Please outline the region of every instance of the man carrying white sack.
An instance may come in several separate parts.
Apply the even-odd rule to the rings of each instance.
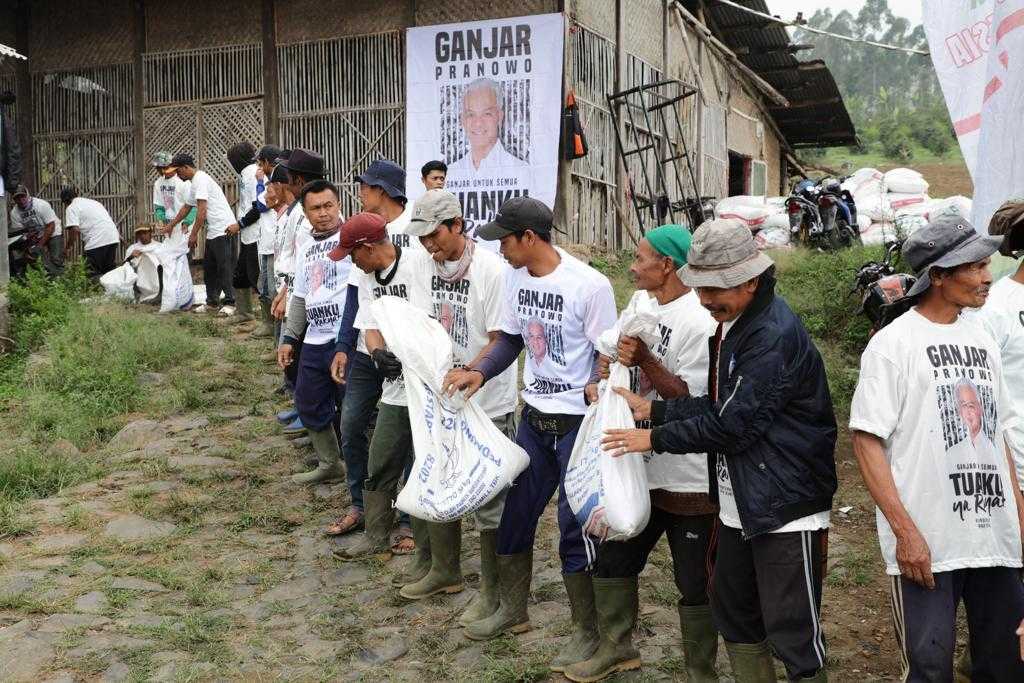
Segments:
[[[465,235],[461,207],[455,195],[442,189],[431,189],[415,202],[407,234],[418,237],[425,250],[409,255],[417,273],[416,287],[430,294],[430,314],[441,323],[452,340],[455,368],[473,368],[501,330],[506,266],[494,252],[483,249]],[[444,591],[446,587],[462,584],[459,557],[461,542],[461,522],[439,523],[421,521],[412,516],[413,526],[426,526],[428,533],[422,535],[417,528],[417,558],[400,593],[407,599],[420,599]],[[473,515],[480,533],[480,590],[458,620],[464,626],[492,615],[499,607],[496,555],[497,532],[507,490],[503,490]],[[516,370],[514,364],[485,385],[473,399],[509,439],[515,440]]]
[[[550,243],[554,220],[550,209],[535,198],[517,197],[503,203],[493,221],[476,231],[480,239],[501,240],[501,252],[513,268],[506,282],[504,319],[500,336],[472,369],[455,372],[446,380],[446,391],[463,390],[470,395],[510,367],[528,342],[529,347],[524,370],[524,409],[515,440],[529,454],[530,466],[518,476],[507,495],[498,534],[497,555],[500,607],[492,616],[469,624],[464,633],[473,640],[486,640],[530,629],[527,606],[532,575],[532,553],[538,521],[553,493],[558,490],[559,553],[574,626],[573,634],[549,667],[559,672],[592,656],[598,646],[593,588],[582,529],[569,505],[564,486],[566,470],[586,408],[584,393],[596,399],[597,385],[591,382],[597,359],[595,344],[600,334],[614,326],[616,318],[614,295],[608,278]]]
[[[718,635],[712,623],[707,591],[713,550],[714,529],[718,508],[710,499],[707,455],[703,453],[678,456],[646,453],[645,462],[651,501],[651,517],[645,529],[629,540],[605,542],[600,546],[593,581],[601,644],[592,658],[567,668],[564,674],[572,681],[594,681],[640,666],[640,654],[631,642],[638,611],[638,578],[656,544],[665,534],[672,557],[675,582],[680,594],[678,607],[687,680],[699,683],[718,680],[715,665]],[[695,292],[681,282],[676,270],[685,265],[692,235],[679,225],[664,225],[648,232],[639,244],[630,271],[637,289],[626,309],[650,302],[657,313],[659,342],[652,348],[636,337],[618,336],[617,359],[601,356],[602,378],[608,379],[607,367],[614,359],[630,369],[630,390],[652,401],[707,393],[708,341],[717,326]],[[636,427],[649,427],[649,421],[639,421]]]
[[[826,681],[825,646],[819,613],[832,500],[837,487],[834,453],[837,430],[824,364],[805,327],[782,298],[775,294],[774,263],[758,251],[749,230],[736,220],[718,219],[705,222],[696,230],[680,278],[694,290],[718,324],[709,351],[709,383],[707,395],[650,401],[620,388],[614,389],[628,400],[636,419],[652,419],[653,429],[608,430],[603,443],[611,455],[655,451],[657,457],[680,458],[682,454],[706,451],[716,472],[711,493],[720,505],[717,547],[710,592],[714,626],[723,637],[736,680],[741,683],[775,683],[773,652],[783,662],[790,680]]]

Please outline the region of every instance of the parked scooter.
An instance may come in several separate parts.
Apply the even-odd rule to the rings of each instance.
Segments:
[[[848,190],[842,190],[840,180],[833,178],[829,178],[822,181],[819,185],[819,191],[817,199],[823,234],[830,235],[837,248],[845,247],[861,243],[857,218],[855,202]]]
[[[853,200],[848,192],[841,190],[838,179],[830,178],[818,183],[812,180],[804,180],[799,182],[786,202],[787,211],[789,218],[792,242],[813,248],[830,251],[860,243]]]
[[[882,261],[870,261],[862,265],[855,276],[852,293],[857,293],[861,301],[861,312],[868,318],[872,325],[872,334],[882,328],[907,310],[914,303],[904,298],[917,279],[913,275],[896,272],[895,266],[902,248],[903,240],[889,241]]]

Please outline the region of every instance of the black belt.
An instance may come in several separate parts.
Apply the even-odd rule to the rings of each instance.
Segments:
[[[527,421],[533,429],[541,433],[563,436],[577,427],[582,420],[583,416],[579,415],[557,414],[545,413],[527,405],[525,411]]]

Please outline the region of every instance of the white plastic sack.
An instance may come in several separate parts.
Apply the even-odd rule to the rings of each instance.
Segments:
[[[754,242],[757,247],[762,250],[788,247],[790,244],[790,230],[787,222],[787,226],[783,228],[775,227],[767,227],[761,230],[754,235]]]
[[[163,289],[161,295],[160,311],[165,312],[187,309],[195,303],[194,289],[188,261],[188,248],[176,248],[171,245],[162,251],[163,281]]]
[[[887,197],[890,206],[895,214],[908,213],[921,214],[926,208],[927,203],[930,202],[930,197],[924,193],[888,192]]]
[[[933,199],[929,208],[929,220],[934,220],[942,216],[949,215],[970,218],[973,206],[972,200],[967,197],[957,195],[942,199]]]
[[[919,172],[908,168],[898,168],[889,171],[884,174],[884,180],[886,191],[892,193],[919,194],[926,194],[928,190],[929,184]]]
[[[857,220],[859,233],[864,233],[869,230],[869,229],[872,224],[871,218],[863,213],[858,213]]]
[[[130,264],[125,263],[101,276],[100,283],[103,287],[108,297],[125,301],[134,302],[135,298],[134,286],[137,279],[136,271]]]
[[[855,199],[858,214],[866,215],[873,222],[891,221],[894,214],[888,200],[888,196],[883,194],[877,194]]]
[[[716,205],[715,214],[717,218],[735,219],[739,220],[752,230],[760,227],[771,214],[777,212],[778,208],[767,205],[764,196],[740,196],[726,197]]]
[[[152,300],[160,294],[160,263],[156,255],[150,251],[140,255],[134,264],[136,269],[137,279],[135,285],[137,296],[137,301],[141,303]]]
[[[624,335],[635,337],[643,341],[649,348],[655,346],[661,341],[658,331],[659,314],[656,308],[656,301],[650,297],[638,297],[630,302],[620,315],[615,327],[600,334],[596,345],[599,352],[615,360],[617,359],[617,349],[619,337]]]
[[[855,197],[859,193],[870,191],[877,187],[880,191],[883,174],[875,168],[861,168],[856,171],[841,184],[842,189],[849,191]]]
[[[614,361],[609,370],[609,379],[601,382],[598,401],[590,405],[579,429],[566,471],[564,486],[568,503],[584,531],[584,538],[589,562],[595,558],[592,540],[623,540],[637,535],[646,527],[650,514],[650,502],[643,453],[629,453],[616,458],[608,455],[602,450],[600,441],[607,429],[636,427],[631,412],[624,398],[613,391],[612,387],[630,388],[629,369]],[[636,305],[624,310],[615,328],[602,334],[598,341],[599,351],[615,345],[620,335],[634,336],[644,340],[657,339],[657,316],[649,316],[654,310],[652,300],[639,298]]]
[[[373,315],[388,347],[402,362],[415,455],[411,476],[397,497],[396,507],[420,519],[439,522],[453,521],[481,507],[510,484],[530,463],[524,450],[505,436],[473,399],[466,401],[459,396],[449,398],[441,394],[442,380],[454,362],[450,338],[438,322],[410,303],[397,297],[385,296],[372,303]]]

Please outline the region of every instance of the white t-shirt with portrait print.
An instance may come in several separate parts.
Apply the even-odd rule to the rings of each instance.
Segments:
[[[966,319],[976,315],[999,345],[1002,359],[1006,394],[1015,407],[1015,413],[1024,415],[1024,285],[1008,276],[996,282],[990,289],[988,299],[982,308],[963,312]],[[1005,430],[1005,436],[1014,458],[1018,484],[1024,487],[1024,421],[1020,421]]]
[[[556,246],[561,261],[554,271],[542,277],[533,277],[526,268],[509,269],[506,281],[504,315],[502,330],[509,334],[522,336],[526,349],[522,396],[523,400],[538,411],[551,414],[583,415],[586,411],[584,389],[591,375],[596,341],[601,334],[615,325],[617,316],[613,291],[608,278]]]
[[[743,529],[738,510],[725,455],[719,453],[716,462],[716,473],[719,498],[719,519],[725,526],[736,529]],[[769,533],[784,533],[806,531],[813,531],[829,528],[830,524],[830,511],[823,511],[805,516],[792,521]],[[723,341],[734,324],[736,320],[723,323]]]
[[[197,170],[191,180],[187,202],[191,206],[198,206],[198,201],[206,200],[206,239],[215,239],[225,235],[227,227],[237,222],[220,185],[205,171]]]
[[[172,220],[186,203],[191,186],[189,181],[184,181],[175,174],[168,178],[161,174],[155,180],[153,186],[153,204],[163,208],[165,217],[168,222]]]
[[[698,396],[707,394],[709,357],[709,337],[714,335],[717,324],[706,309],[702,306],[695,291],[691,291],[662,306],[644,290],[637,290],[626,308],[633,307],[639,299],[651,299],[659,317],[658,330],[661,341],[649,351],[670,372],[685,381],[691,395]],[[644,455],[649,488],[674,492],[707,493],[709,487],[707,454],[702,454],[650,453]],[[652,382],[638,366],[630,369],[630,390],[650,400],[660,399]],[[639,428],[650,429],[649,420],[636,423]]]
[[[430,294],[430,306],[427,312],[441,323],[452,339],[454,360],[457,367],[461,367],[473,360],[490,341],[488,333],[501,331],[505,280],[508,265],[494,253],[476,248],[469,269],[463,278],[453,283],[448,283],[438,276],[435,261],[426,250],[406,254],[417,270],[418,287]],[[484,384],[471,400],[475,402],[493,419],[515,411],[517,400],[517,364],[513,363],[510,367]]]
[[[319,240],[314,239],[307,243],[298,257],[292,295],[304,299],[307,322],[304,343],[312,345],[333,344],[336,339],[345,303],[349,275],[353,266],[350,256],[336,263],[326,255],[339,244],[339,231],[329,237]]]
[[[869,433],[881,438],[899,498],[930,548],[933,573],[976,567],[1021,567],[1021,539],[1009,467],[1003,446],[1003,432],[1019,421],[1004,385],[1002,358],[998,344],[977,320],[962,315],[952,324],[933,323],[912,308],[873,336],[862,355],[860,373],[851,408],[850,429]],[[885,517],[876,509],[877,529],[888,575],[900,574],[895,554],[896,539]]]
[[[31,197],[24,210],[16,202],[12,202],[10,233],[24,230],[41,235],[49,223],[54,223],[54,230],[51,237],[56,237],[62,235],[62,223],[49,203],[39,197]]]
[[[397,261],[383,271],[366,273],[356,268],[352,268],[353,278],[358,287],[358,297],[359,307],[353,326],[360,331],[357,346],[357,350],[365,354],[369,353],[365,343],[365,331],[371,329],[379,329],[371,311],[371,305],[375,300],[384,296],[395,296],[410,302],[423,310],[429,310],[430,306],[427,296],[427,292],[419,279],[416,265],[408,253],[402,250]],[[394,380],[384,380],[380,402],[388,405],[399,406],[407,406],[404,378],[401,376]]]

